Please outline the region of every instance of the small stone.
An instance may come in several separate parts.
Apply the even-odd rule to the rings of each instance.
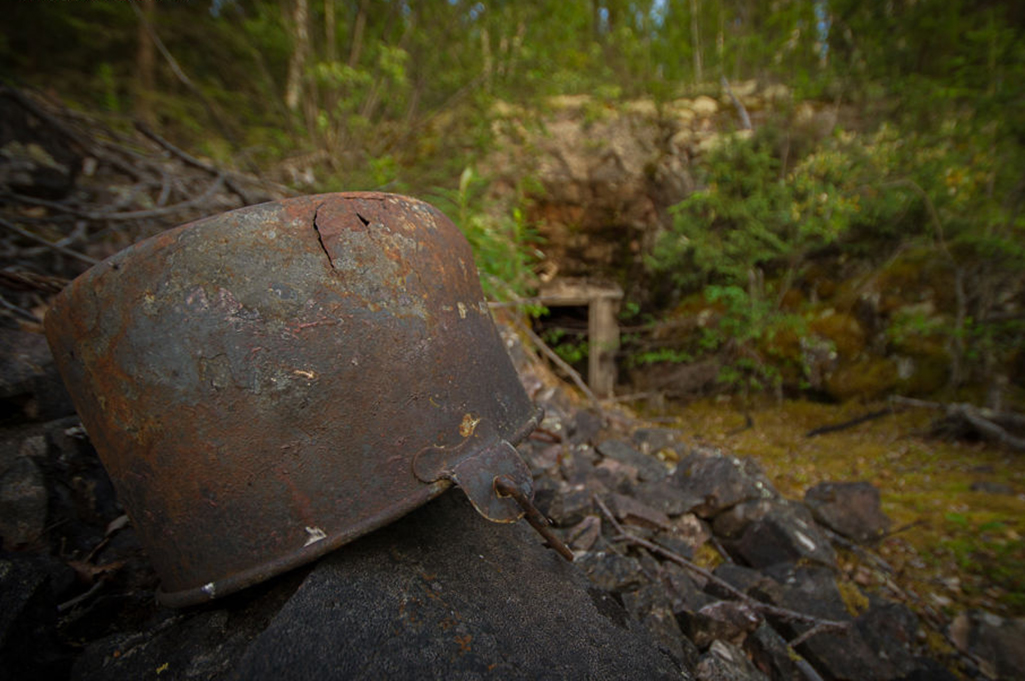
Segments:
[[[670,516],[676,516],[686,513],[703,502],[703,498],[687,493],[677,485],[668,480],[640,483],[635,486],[635,494],[638,498],[642,499],[649,505]]]
[[[696,612],[683,614],[680,619],[683,629],[695,644],[702,649],[707,648],[715,640],[727,641],[736,645],[742,644],[747,635],[758,627],[762,622],[762,618],[748,605],[742,602],[733,600],[721,600],[705,605]]]
[[[630,615],[644,626],[658,643],[677,659],[691,667],[697,660],[697,649],[689,650],[684,645],[685,639],[663,588],[656,584],[647,584],[636,590],[623,593],[621,597],[625,608]]]
[[[663,513],[631,497],[619,494],[613,494],[611,498],[611,504],[616,517],[625,524],[664,530],[670,527],[669,518]]]
[[[919,666],[911,651],[915,644],[919,625],[916,615],[901,603],[881,601],[872,604],[869,609],[857,618],[855,623],[866,643],[878,654],[885,657],[894,667],[900,676],[910,675]]]
[[[660,531],[655,534],[654,541],[660,546],[684,558],[691,559],[695,553],[694,549],[688,542],[672,533],[665,531]]]
[[[25,417],[32,420],[48,420],[74,414],[74,407],[58,373],[46,340],[42,334],[0,327],[0,403],[6,410],[17,409]]]
[[[582,569],[595,584],[606,591],[615,593],[625,591],[636,587],[642,584],[644,580],[639,562],[634,558],[608,552],[601,551],[587,554],[576,561],[576,565]]]
[[[713,575],[739,591],[749,595],[756,590],[764,592],[774,587],[779,588],[774,579],[754,569],[733,563],[722,563],[713,571]],[[705,589],[709,594],[722,599],[734,598],[735,596],[713,582],[709,582]]]
[[[742,502],[724,511],[715,517],[712,523],[712,529],[716,537],[723,539],[734,539],[740,536],[750,523],[761,520],[773,509],[777,502],[773,500],[758,499]]]
[[[573,430],[569,440],[573,444],[592,443],[599,433],[603,425],[601,417],[594,413],[588,410],[579,410],[574,417]]]
[[[889,529],[890,520],[881,510],[879,490],[869,482],[825,482],[808,489],[805,494],[805,503],[810,509],[815,519],[840,534],[857,542],[869,542],[877,539]]]
[[[806,681],[806,677],[798,667],[791,655],[786,642],[767,622],[763,622],[756,630],[748,635],[744,642],[744,649],[751,657],[752,663],[772,679],[777,679],[783,681]]]
[[[692,513],[687,513],[672,520],[672,531],[674,535],[684,540],[696,551],[710,539],[711,533],[706,523]]]
[[[573,485],[584,483],[594,475],[594,465],[581,448],[572,447],[563,450],[558,457],[558,464],[560,472],[565,480]]]
[[[702,655],[695,670],[695,674],[698,681],[769,681],[768,677],[759,670],[747,657],[743,650],[732,644],[722,641],[714,641],[709,648],[708,652]]]
[[[625,464],[632,466],[638,470],[639,479],[643,481],[655,481],[664,479],[668,476],[668,472],[664,464],[654,457],[643,454],[624,442],[617,440],[608,440],[597,445],[597,450],[605,457],[613,459]]]
[[[638,472],[636,468],[612,459],[604,459],[594,467],[595,477],[611,490],[626,494],[633,493],[636,487],[638,478]]]
[[[57,640],[57,606],[49,577],[33,558],[18,553],[0,558],[0,678],[9,679],[50,678],[66,678],[70,662],[67,658],[68,651],[62,650]]]
[[[780,563],[788,563],[805,560],[824,565],[833,566],[836,562],[836,554],[828,540],[814,523],[805,508],[795,504],[776,503],[770,506],[761,518],[747,524],[739,538],[723,541],[724,547],[737,559],[755,568],[763,568]]]
[[[592,492],[581,483],[567,488],[560,493],[556,493],[547,509],[547,515],[556,527],[568,527],[578,524],[588,515],[593,513],[593,507]]]
[[[1014,488],[1005,483],[986,481],[975,481],[970,486],[971,491],[990,494],[1005,495],[1014,495]]]
[[[950,637],[961,651],[972,655],[981,662],[982,671],[991,678],[1010,679],[1024,679],[1025,661],[1025,618],[1013,619],[1006,619],[991,613],[979,610],[971,610],[958,614],[950,628]]]
[[[671,605],[672,612],[678,616],[688,612],[695,612],[715,599],[701,590],[704,578],[693,574],[680,565],[668,562],[663,564],[663,580],[666,589],[666,593]]]
[[[827,567],[812,565],[777,564],[763,570],[763,580],[766,576],[770,581],[765,584],[759,585],[760,591],[768,596],[774,604],[779,606],[825,619],[849,621],[851,618],[839,589],[835,572]]]
[[[541,443],[529,442],[520,444],[517,449],[528,465],[533,475],[539,475],[551,472],[557,469],[559,464],[559,457],[563,449],[561,445],[555,444],[546,445]]]
[[[578,551],[588,551],[592,548],[599,538],[601,534],[601,520],[598,516],[588,515],[578,524],[566,531],[566,541],[573,550]]]
[[[48,492],[43,474],[33,455],[33,441],[42,438],[29,438],[20,447],[10,442],[0,446],[0,538],[5,549],[26,546],[41,539],[46,525],[48,506]]]
[[[652,427],[648,428],[637,428],[632,435],[633,442],[641,452],[646,455],[655,454],[661,450],[673,448],[682,438],[682,432],[674,428]]]
[[[673,479],[686,494],[701,498],[702,502],[692,510],[702,518],[711,518],[741,502],[774,496],[775,492],[755,463],[748,460],[718,454],[690,456],[679,464]]]

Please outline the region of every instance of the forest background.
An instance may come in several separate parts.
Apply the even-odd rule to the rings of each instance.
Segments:
[[[139,118],[176,143],[225,165],[281,174],[304,191],[375,189],[411,193],[439,203],[468,233],[492,297],[532,296],[544,250],[544,226],[528,207],[546,188],[528,174],[519,180],[513,205],[489,206],[489,156],[503,141],[494,122],[512,107],[541,124],[554,96],[587,95],[585,115],[598,117],[637,101],[652,102],[657,114],[677,98],[705,94],[728,101],[729,83],[784,86],[789,96],[749,134],[718,146],[694,170],[697,189],[672,209],[672,223],[646,242],[642,270],[604,272],[628,290],[621,317],[633,328],[618,356],[623,369],[717,358],[716,390],[870,399],[894,392],[1018,403],[1025,392],[1025,318],[1023,312],[1025,161],[1025,9],[1019,3],[917,0],[866,3],[849,0],[621,0],[502,2],[374,0],[184,0],[17,2],[7,9],[0,59],[8,78],[43,89],[81,107],[104,110],[123,125]],[[873,356],[864,328],[848,333],[870,276],[879,287],[917,289],[916,297],[872,302],[877,349]],[[845,111],[829,130],[801,128],[794,115],[804,101]],[[856,389],[826,389],[811,380],[815,355],[846,361],[834,382]],[[712,310],[715,319],[683,334],[657,333],[668,321]],[[845,283],[822,270],[844,270],[849,284],[824,322],[821,303]],[[585,344],[548,336],[568,360],[580,360]],[[751,128],[746,111],[726,127]],[[913,373],[899,366],[909,357],[918,363]]]
[[[412,194],[437,204],[463,229],[475,250],[486,291],[494,300],[531,299],[551,269],[557,236],[540,207],[553,190],[533,167],[557,117],[571,115],[600,153],[602,122],[621,120],[656,130],[669,147],[679,111],[710,100],[723,112],[713,123],[718,142],[687,162],[690,190],[641,236],[612,223],[584,236],[625,254],[594,270],[626,291],[620,314],[625,336],[617,355],[625,392],[724,396],[805,398],[755,415],[756,429],[714,400],[686,412],[686,429],[745,454],[756,454],[781,491],[794,497],[821,480],[869,479],[883,491],[885,512],[914,532],[883,546],[884,556],[950,615],[956,602],[1016,614],[1025,613],[1022,524],[1024,466],[999,449],[954,447],[913,436],[924,423],[894,416],[842,441],[805,438],[802,430],[865,412],[861,403],[896,395],[1022,411],[1025,389],[1025,4],[1007,1],[929,0],[650,0],[414,1],[406,0],[57,0],[7,3],[0,33],[0,72],[6,82],[98,117],[113,131],[133,134],[137,122],[212,164],[288,184],[300,192],[375,190]],[[564,359],[581,368],[587,347],[578,330],[557,328],[534,306],[535,324]],[[771,90],[784,95],[749,113],[736,101]],[[998,495],[975,491],[979,480],[1004,490]],[[44,217],[30,227],[57,230]]]

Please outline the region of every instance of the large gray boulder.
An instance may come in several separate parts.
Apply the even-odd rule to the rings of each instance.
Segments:
[[[402,519],[336,551],[319,562],[208,605],[177,612],[160,609],[145,621],[90,644],[76,662],[71,678],[81,681],[150,678],[156,670],[162,679],[272,679],[276,681],[352,679],[690,679],[689,672],[608,594],[592,585],[578,568],[541,545],[541,540],[526,524],[494,525],[479,516],[460,492],[451,492]]]
[[[497,526],[479,518],[460,493],[450,493],[402,520],[339,551],[320,562],[269,625],[249,646],[233,677],[241,679],[479,679],[556,679],[689,678],[642,630],[611,597],[590,585],[578,569],[542,546],[539,539],[526,525]]]

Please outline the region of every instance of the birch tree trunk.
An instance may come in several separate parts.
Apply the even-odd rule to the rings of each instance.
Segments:
[[[286,104],[289,110],[297,112],[303,93],[303,84],[309,45],[308,20],[308,0],[294,0],[292,21],[293,29],[293,51],[290,59],[286,87]]]
[[[703,78],[702,57],[700,39],[700,30],[698,14],[698,4],[697,0],[690,0],[691,28],[692,46],[694,58],[694,69],[696,82],[701,82]]]
[[[330,63],[336,61],[337,57],[336,40],[335,0],[324,0],[325,32],[325,52],[326,60]]]

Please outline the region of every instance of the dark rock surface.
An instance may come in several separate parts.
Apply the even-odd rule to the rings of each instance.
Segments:
[[[689,497],[698,497],[702,501],[692,510],[702,518],[710,518],[742,502],[770,497],[774,495],[772,487],[752,462],[715,451],[710,453],[702,452],[693,454],[680,463],[674,476],[683,493]]]
[[[990,613],[975,610],[962,613],[952,622],[950,634],[959,649],[974,656],[984,673],[992,678],[1015,680],[1025,679],[1025,619],[1005,619]]]
[[[73,679],[132,679],[149,677],[161,668],[160,678],[311,679],[513,678],[532,679],[596,678],[688,678],[677,661],[661,650],[612,597],[593,586],[573,567],[539,544],[537,537],[523,525],[496,527],[480,518],[461,494],[455,491],[308,567],[221,601],[179,613],[159,609],[138,631],[117,633],[88,646],[74,667]]]
[[[56,635],[57,607],[50,577],[44,559],[15,554],[0,555],[0,679],[59,678],[67,673],[70,659]]]
[[[792,563],[803,560],[825,565],[835,565],[835,553],[828,539],[814,523],[806,510],[796,504],[778,503],[765,504],[746,502],[735,507],[731,511],[740,511],[736,522],[740,529],[735,539],[724,540],[723,544],[734,557],[753,567],[762,568],[781,563]]]
[[[663,464],[656,458],[643,454],[626,443],[616,439],[612,439],[600,443],[597,447],[598,452],[603,456],[617,461],[637,469],[640,480],[651,481],[661,480],[667,476],[668,472]]]
[[[810,509],[816,520],[844,536],[858,542],[867,543],[877,539],[890,528],[890,520],[881,510],[879,490],[867,482],[825,482],[808,489],[805,494],[805,503]]]
[[[18,415],[28,420],[48,420],[75,413],[69,396],[58,374],[45,338],[42,334],[0,327],[0,416],[8,418]]]
[[[249,646],[233,678],[311,679],[445,678],[449,679],[492,678],[553,679],[681,678],[678,664],[656,649],[613,601],[607,600],[570,565],[540,545],[529,529],[519,525],[497,528],[479,517],[458,493],[450,493],[394,524],[321,561],[260,636]]]

